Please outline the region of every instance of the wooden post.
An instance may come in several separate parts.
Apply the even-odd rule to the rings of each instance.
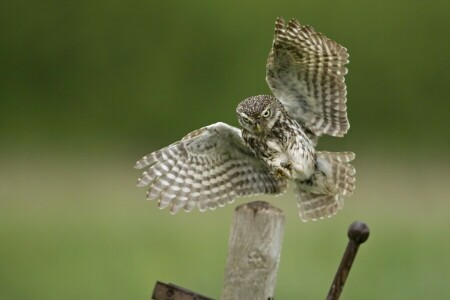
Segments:
[[[279,209],[274,207],[266,202],[260,201],[256,201],[238,206],[235,211],[235,215],[230,236],[227,262],[221,299],[226,300],[246,299],[247,300],[273,299],[277,272],[279,263],[284,231],[284,213]]]

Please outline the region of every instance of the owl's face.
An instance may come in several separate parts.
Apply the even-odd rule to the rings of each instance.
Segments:
[[[244,100],[238,105],[236,110],[239,122],[243,128],[256,135],[263,135],[270,131],[278,119],[281,113],[282,105],[275,97],[267,95],[252,96]]]

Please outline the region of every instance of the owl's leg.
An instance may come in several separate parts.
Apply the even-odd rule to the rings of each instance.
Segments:
[[[273,159],[269,164],[269,165],[271,169],[271,173],[276,179],[287,178],[291,178],[292,176],[292,164],[286,159]]]
[[[284,161],[280,163],[280,166],[284,169],[286,169],[290,171],[288,172],[292,172],[292,165],[291,163],[287,161]]]

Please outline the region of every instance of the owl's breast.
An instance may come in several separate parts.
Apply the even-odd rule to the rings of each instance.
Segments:
[[[255,154],[258,158],[263,160],[272,159],[273,156],[283,153],[283,148],[279,141],[267,135],[263,136],[258,136],[251,133],[243,129],[243,138],[246,144]]]
[[[276,153],[282,153],[284,152],[283,148],[281,144],[278,140],[272,139],[268,139],[266,142],[266,147],[267,147],[269,151]]]

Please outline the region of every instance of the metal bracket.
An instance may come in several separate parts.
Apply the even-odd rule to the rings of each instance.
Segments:
[[[157,281],[153,290],[152,299],[157,300],[214,300],[214,299],[201,295],[197,293],[178,286],[170,283],[167,284],[162,282]]]

